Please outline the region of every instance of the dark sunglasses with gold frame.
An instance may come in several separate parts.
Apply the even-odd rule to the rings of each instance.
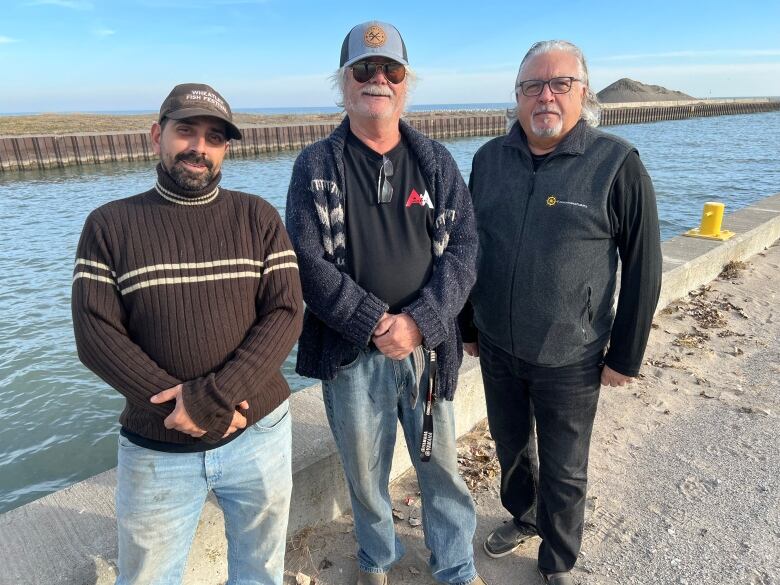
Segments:
[[[377,71],[381,69],[385,77],[390,83],[395,84],[401,83],[406,78],[406,69],[404,65],[395,61],[391,61],[380,63],[369,61],[360,61],[351,65],[352,74],[354,79],[359,83],[365,83],[369,81],[376,75]]]

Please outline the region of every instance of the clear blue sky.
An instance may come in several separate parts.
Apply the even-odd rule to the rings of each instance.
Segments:
[[[597,91],[623,76],[680,90],[698,97],[780,95],[780,1],[716,0],[698,2],[658,0],[654,2],[608,1],[507,2],[371,1],[310,2],[296,0],[2,0],[0,16],[0,112],[157,109],[173,84],[198,80],[212,84],[235,108],[333,106],[334,100],[328,77],[337,67],[341,42],[351,26],[371,18],[392,22],[401,30],[420,81],[412,99],[417,104],[510,101],[518,62],[533,41],[561,37],[581,46],[591,66],[592,87]]]

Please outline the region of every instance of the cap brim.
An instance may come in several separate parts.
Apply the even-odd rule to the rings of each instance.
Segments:
[[[398,57],[397,53],[389,53],[381,51],[372,51],[370,52],[366,52],[346,61],[342,67],[346,67],[356,62],[373,57],[385,57],[408,67],[409,63],[405,60]]]
[[[225,123],[227,131],[227,135],[229,139],[242,140],[242,134],[239,128],[230,121],[220,116],[215,115],[214,111],[198,108],[187,108],[185,109],[180,109],[165,115],[165,117],[176,120],[180,120],[194,117],[203,116],[217,119]]]

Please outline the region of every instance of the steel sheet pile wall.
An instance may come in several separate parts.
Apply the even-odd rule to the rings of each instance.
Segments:
[[[774,101],[754,102],[696,103],[681,105],[664,105],[625,107],[606,109],[602,109],[600,122],[602,126],[641,123],[665,120],[675,120],[699,117],[706,117],[726,115],[748,114],[780,110],[780,102]]]
[[[155,159],[148,131],[97,135],[87,134],[55,136],[0,137],[0,171],[54,168],[78,166],[120,161],[150,161]],[[692,117],[755,113],[780,110],[780,101],[755,101],[716,103],[697,103],[680,105],[626,106],[606,108],[602,111],[601,122],[602,126],[682,119]],[[306,124],[269,127],[247,127],[242,129],[244,140],[232,142],[228,157],[252,157],[261,153],[288,150],[297,150],[329,135],[338,123]],[[411,119],[411,125],[433,138],[444,139],[459,137],[500,135],[505,132],[506,120],[502,112],[487,114],[441,116]]]

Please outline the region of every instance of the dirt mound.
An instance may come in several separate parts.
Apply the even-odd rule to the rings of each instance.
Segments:
[[[622,78],[598,92],[597,96],[602,103],[648,102],[658,101],[695,100],[693,97],[678,91],[672,90],[656,85],[650,85],[626,78]]]

